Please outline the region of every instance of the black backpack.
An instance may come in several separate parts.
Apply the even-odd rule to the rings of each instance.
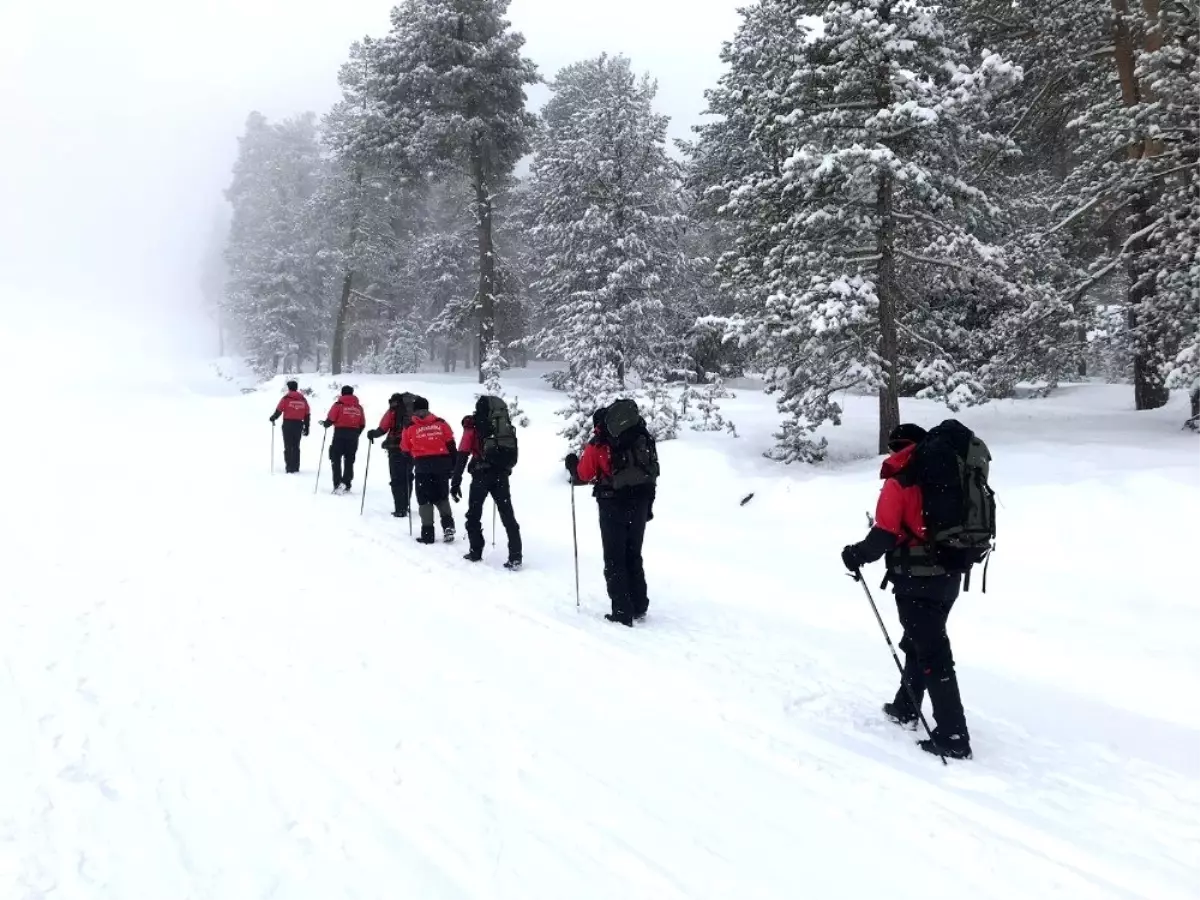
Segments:
[[[987,560],[996,543],[995,495],[988,481],[991,457],[988,446],[970,430],[956,420],[947,420],[930,431],[914,450],[912,459],[900,476],[902,483],[919,485],[922,489],[924,519],[929,548],[937,564],[949,572],[966,573],[968,590],[971,567]],[[986,566],[983,586],[986,591]]]
[[[604,428],[610,443],[612,472],[611,487],[616,490],[655,486],[660,470],[655,443],[645,426],[636,404],[633,400],[622,399],[614,402],[604,413]]]
[[[508,407],[503,399],[495,396],[482,396],[477,400],[474,419],[475,427],[480,440],[481,458],[484,464],[495,469],[509,471],[516,466],[519,455],[517,434],[509,415]]]
[[[407,392],[400,394],[401,406],[395,412],[395,423],[385,438],[382,447],[394,450],[399,448],[403,430],[410,424],[414,413],[414,403],[417,399],[417,395]]]

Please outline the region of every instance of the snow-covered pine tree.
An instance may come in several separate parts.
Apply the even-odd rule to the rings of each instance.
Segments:
[[[484,379],[482,395],[499,397],[505,400],[512,421],[521,427],[528,427],[531,421],[519,405],[519,398],[515,395],[510,398],[504,392],[502,382],[502,373],[507,366],[498,340],[493,340],[486,349],[481,368],[484,374]]]
[[[392,10],[390,34],[378,41],[369,55],[368,90],[375,99],[382,126],[372,142],[377,150],[414,168],[425,169],[440,165],[460,172],[470,180],[477,239],[480,359],[495,333],[495,255],[493,245],[494,194],[528,149],[535,118],[526,111],[525,87],[538,81],[534,64],[520,54],[525,39],[507,21],[508,0],[406,0]]]
[[[1020,74],[995,54],[976,59],[963,41],[945,29],[938,6],[892,0],[843,0],[815,9],[804,3],[765,0],[744,12],[743,28],[724,54],[732,69],[711,97],[713,111],[737,109],[733,125],[714,134],[726,140],[748,132],[757,149],[737,155],[737,166],[719,187],[728,198],[722,209],[739,223],[738,252],[725,260],[743,311],[737,331],[754,344],[785,418],[773,456],[786,461],[820,459],[825,443],[811,440],[812,429],[841,418],[834,392],[863,386],[879,391],[879,449],[899,419],[899,396],[905,388],[957,405],[985,400],[987,373],[963,364],[984,358],[991,303],[1014,300],[1018,292],[1004,277],[1004,256],[994,237],[1001,211],[985,193],[965,180],[970,163],[1005,142],[987,130],[987,105]],[[818,11],[820,24],[812,28],[803,16]]]
[[[1151,213],[1160,227],[1147,240],[1146,271],[1153,273],[1153,299],[1135,324],[1141,331],[1135,346],[1145,346],[1150,360],[1163,376],[1165,387],[1188,391],[1191,409],[1188,427],[1200,431],[1200,4],[1194,0],[1170,0],[1162,4],[1158,19],[1149,23],[1157,34],[1147,41],[1147,50],[1139,61],[1138,74],[1146,88],[1136,119],[1151,137],[1145,169],[1156,185]]]
[[[397,195],[405,190],[403,174],[387,170],[373,144],[381,129],[377,102],[368,89],[370,62],[377,45],[368,38],[351,46],[350,57],[338,74],[343,97],[324,118],[322,138],[331,158],[317,204],[321,225],[332,230],[331,239],[338,250],[339,275],[333,313],[333,330],[330,346],[330,368],[333,375],[341,373],[346,362],[346,342],[356,292],[391,282],[399,247],[394,221],[397,217]],[[387,326],[384,347],[393,346],[395,324]]]
[[[331,274],[330,249],[312,227],[310,204],[321,178],[322,163],[314,114],[305,114],[273,125],[257,111],[249,116],[226,196],[233,210],[225,257],[229,270],[224,309],[253,368],[263,374],[275,374],[283,368],[298,372],[304,362],[314,358],[327,317],[325,289]]]
[[[542,263],[534,287],[540,299],[541,329],[532,342],[541,354],[570,361],[570,375],[566,385],[573,399],[568,415],[567,437],[587,434],[597,400],[586,401],[586,395],[615,396],[628,388],[661,381],[678,355],[682,328],[672,333],[667,325],[670,290],[686,264],[681,245],[682,217],[674,187],[677,171],[666,150],[667,118],[652,110],[657,86],[646,76],[638,79],[626,58],[603,56],[563,68],[552,85],[553,94],[543,111],[543,128],[536,142],[528,195],[534,224],[529,235]]]

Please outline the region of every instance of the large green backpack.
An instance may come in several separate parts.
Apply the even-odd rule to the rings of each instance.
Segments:
[[[655,443],[645,426],[636,403],[629,399],[621,399],[614,402],[604,413],[604,429],[609,439],[612,469],[611,486],[613,490],[655,486],[660,470]]]
[[[995,495],[989,483],[991,454],[986,444],[969,429],[955,420],[947,420],[930,431],[915,449],[912,460],[901,475],[902,482],[918,484],[922,490],[923,513],[927,539],[927,558],[946,571],[969,574],[972,566],[986,561],[994,548],[996,536]]]
[[[519,457],[518,438],[509,414],[507,405],[502,398],[493,396],[482,396],[477,400],[474,420],[476,429],[480,438],[481,458],[485,465],[500,470],[509,471],[516,466]]]

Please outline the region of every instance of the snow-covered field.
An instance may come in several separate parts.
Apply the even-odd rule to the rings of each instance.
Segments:
[[[664,475],[646,546],[652,612],[632,631],[608,625],[593,500],[577,493],[583,601],[575,608],[570,503],[552,411],[561,400],[528,373],[508,380],[531,415],[513,488],[528,568],[517,576],[503,571],[503,536],[478,567],[460,560],[466,545],[419,547],[391,515],[384,454],[374,453],[364,516],[358,515],[365,441],[353,497],[313,491],[320,431],[305,441],[301,476],[270,475],[268,418],[282,383],[248,394],[206,372],[117,374],[35,372],[8,387],[0,647],[0,898],[91,900],[510,898],[514,900],[670,900],[674,898],[1196,898],[1200,875],[1200,605],[1195,588],[1200,462],[1196,439],[1179,431],[1183,404],[1151,414],[1131,413],[1129,389],[1075,385],[1046,400],[1003,402],[960,416],[991,444],[1003,518],[987,594],[966,594],[949,621],[977,759],[944,767],[877,712],[896,687],[896,672],[861,591],[841,571],[839,549],[862,534],[878,488],[871,399],[851,397],[829,466],[786,469],[761,459],[777,419],[769,399],[749,389],[724,405],[742,437],[691,434],[661,447]],[[474,398],[470,376],[352,377],[373,425],[393,389],[417,390],[455,426]],[[930,425],[945,411],[909,401],[904,415]],[[334,394],[325,376],[314,380],[318,418]],[[896,638],[895,607],[876,593]]]

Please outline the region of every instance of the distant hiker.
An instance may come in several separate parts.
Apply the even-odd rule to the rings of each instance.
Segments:
[[[365,414],[352,386],[346,385],[341,388],[341,394],[330,410],[326,419],[320,424],[327,429],[331,426],[335,428],[329,451],[335,493],[349,493],[354,475],[354,465],[360,436],[365,427]]]
[[[401,449],[400,445],[403,432],[411,422],[416,395],[405,393],[393,393],[389,399],[389,407],[381,419],[378,428],[367,433],[368,440],[372,442],[379,437],[386,435],[382,446],[389,454],[390,483],[394,504],[393,516],[400,518],[409,516],[409,507],[412,490],[412,457]]]
[[[430,413],[428,400],[418,396],[413,403],[414,417],[402,434],[401,449],[413,458],[415,477],[415,490],[421,521],[421,534],[417,541],[427,544],[435,543],[434,506],[439,512],[444,541],[449,543],[455,540],[455,524],[449,500],[449,481],[455,465],[456,447],[452,429],[444,420]]]
[[[269,417],[273,425],[281,415],[283,419],[282,430],[286,473],[298,473],[300,469],[300,447],[301,437],[309,435],[311,411],[307,400],[299,391],[297,381],[287,381],[287,392],[277,405],[275,412]]]
[[[892,430],[888,445],[891,454],[883,464],[881,476],[884,480],[872,529],[864,540],[843,550],[842,558],[846,567],[857,575],[862,566],[886,556],[888,573],[883,584],[892,583],[904,636],[898,645],[905,657],[903,677],[918,705],[915,709],[903,684],[882,711],[897,724],[916,727],[919,707],[927,689],[936,723],[931,739],[920,741],[925,751],[963,759],[972,757],[970,743],[946,623],[960,590],[962,573],[986,556],[986,550],[962,549],[969,543],[989,548],[995,533],[992,495],[987,480],[987,447],[958,422],[948,422],[928,434],[919,425],[903,424]]]
[[[573,453],[566,458],[566,467],[575,484],[594,484],[605,563],[604,571],[612,612],[604,616],[607,620],[629,626],[646,615],[649,603],[642,556],[642,546],[647,522],[651,514],[659,468],[656,446],[633,400],[622,399],[593,413],[594,434],[581,459]]]
[[[473,562],[481,560],[485,544],[482,526],[482,511],[487,498],[491,495],[507,535],[508,557],[505,568],[515,571],[522,567],[522,546],[520,530],[512,505],[509,477],[518,459],[518,445],[516,432],[509,417],[507,406],[500,397],[484,396],[478,399],[473,416],[463,417],[462,424],[464,429],[451,488],[451,495],[456,502],[461,499],[463,469],[471,474],[466,525],[470,549],[463,559]]]

